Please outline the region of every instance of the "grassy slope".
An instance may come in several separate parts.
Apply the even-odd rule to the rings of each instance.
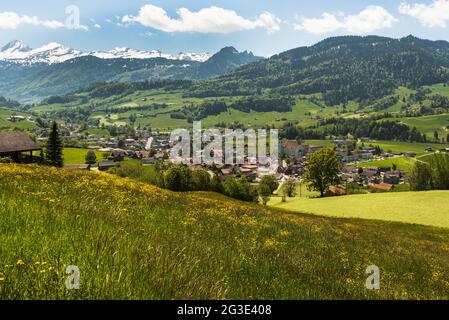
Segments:
[[[434,131],[437,130],[439,134],[440,140],[444,133],[449,135],[449,130],[445,129],[445,128],[449,127],[449,114],[441,114],[439,115],[434,115],[418,117],[400,119],[400,121],[406,124],[411,127],[416,127],[420,131],[426,134],[429,140],[432,141],[434,136]]]
[[[88,149],[76,148],[64,148],[63,150],[64,164],[68,165],[71,164],[85,164],[85,158],[89,150]],[[103,153],[94,150],[97,159],[97,163],[103,160]],[[34,152],[34,155],[37,156],[41,153],[39,152]]]
[[[364,162],[356,164],[356,166],[365,168],[368,167],[387,167],[392,168],[393,164],[397,164],[396,165],[398,169],[406,170],[410,170],[413,166],[416,160],[414,158],[400,157],[393,157],[395,158],[390,158],[382,160],[378,160],[374,161]]]
[[[449,298],[449,231],[445,229],[378,221],[332,218],[289,213],[231,200],[215,194],[199,193],[175,193],[105,174],[8,165],[0,165],[0,271],[4,279],[0,281],[0,299],[54,299],[73,298],[156,299],[247,298],[251,299],[348,298]],[[365,290],[365,268],[374,263],[381,268],[381,291]],[[65,269],[67,265],[78,265],[81,273],[81,290],[65,290],[64,285]]]
[[[364,144],[365,146],[374,145],[378,145],[382,148],[385,153],[390,150],[394,153],[402,153],[411,151],[417,153],[417,155],[421,155],[426,154],[425,148],[431,147],[434,149],[438,149],[447,147],[449,145],[445,144],[423,143],[395,141],[387,141],[377,140],[379,141],[365,142]],[[359,143],[359,145],[360,146],[363,144]]]
[[[19,115],[28,116],[28,114],[21,112],[9,109],[3,108],[0,107],[0,129],[3,128],[7,128],[12,129],[16,128],[21,129],[26,129],[35,128],[37,127],[35,123],[26,120],[14,122],[7,121],[6,119],[10,117],[12,115]]]
[[[203,99],[199,98],[184,98],[182,92],[176,91],[167,92],[163,90],[148,90],[146,91],[139,91],[124,97],[120,96],[113,96],[102,99],[90,99],[88,103],[81,104],[79,101],[63,104],[39,105],[31,109],[35,112],[41,113],[61,110],[65,108],[69,108],[86,107],[91,104],[97,105],[96,110],[91,117],[93,119],[100,119],[101,123],[108,125],[123,125],[129,122],[129,116],[134,113],[137,116],[136,125],[149,126],[155,129],[159,129],[166,130],[176,128],[187,128],[192,126],[184,119],[172,119],[169,113],[173,111],[178,111],[186,106],[216,99],[220,99],[229,103],[241,97],[212,97]],[[316,116],[324,117],[334,115],[336,110],[335,106],[323,109],[307,100],[302,99],[298,99],[291,112],[280,113],[278,112],[251,112],[247,113],[232,109],[228,112],[215,116],[210,116],[202,120],[204,127],[214,127],[218,122],[223,122],[229,125],[237,121],[249,126],[260,126],[271,125],[280,126],[286,121],[301,121],[301,125],[310,125],[316,122]],[[156,104],[167,104],[166,108],[155,110],[130,110],[126,112],[110,114],[110,118],[105,117],[108,115],[104,110],[109,107],[119,108],[123,107],[134,108]]]
[[[376,219],[420,224],[443,227],[449,227],[449,191],[430,191],[428,192],[406,192],[384,193],[357,195],[353,195],[342,197],[333,197],[317,199],[300,199],[296,198],[290,199],[285,203],[281,203],[280,199],[275,198],[271,201],[270,205],[290,210],[317,214],[326,216],[345,217],[350,217],[370,219]]]

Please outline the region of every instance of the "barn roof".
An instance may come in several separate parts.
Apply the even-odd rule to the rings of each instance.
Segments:
[[[41,150],[42,148],[32,140],[23,132],[0,132],[0,154],[5,153],[30,151]]]

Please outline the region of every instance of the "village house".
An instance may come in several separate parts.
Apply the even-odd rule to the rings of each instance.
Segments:
[[[90,171],[91,169],[91,165],[89,164],[66,164],[68,165],[64,165],[64,169],[69,169],[82,170],[86,170]]]
[[[373,183],[371,184],[369,184],[368,187],[375,189],[377,189],[383,191],[391,191],[394,187],[394,185],[386,183],[375,184]]]
[[[358,142],[365,143],[365,142],[369,142],[370,140],[370,138],[368,137],[360,137],[359,139],[358,137]]]
[[[42,151],[42,147],[37,144],[24,133],[22,132],[0,132],[0,157],[10,157],[14,162],[23,163],[39,162],[41,161],[40,157],[33,156],[33,152],[38,151]]]
[[[6,119],[7,121],[14,122],[22,121],[26,120],[31,121],[32,119],[29,115],[28,117],[24,116],[16,115],[12,115]]]
[[[312,154],[318,151],[323,148],[323,146],[311,145],[304,144],[306,145],[304,145],[306,152],[305,156],[306,155]]]
[[[345,159],[349,156],[351,156],[351,152],[356,149],[355,148],[356,144],[355,141],[351,140],[336,139],[333,142],[335,152],[345,161],[347,161]]]
[[[234,172],[234,168],[232,167],[228,168],[224,168],[220,170],[221,172],[221,179],[223,180],[227,179],[227,178],[232,176]]]
[[[302,145],[296,140],[291,140],[283,139],[280,143],[280,147],[281,155],[289,157],[294,158],[306,155],[306,151],[303,145]]]
[[[412,158],[416,157],[417,153],[416,155],[416,152],[410,151],[406,151],[408,152],[404,152],[404,156],[406,157],[410,157]]]
[[[391,184],[392,185],[396,185],[400,183],[401,177],[399,173],[396,173],[386,172],[381,174],[382,179],[383,183]]]
[[[329,194],[333,196],[340,196],[347,195],[347,189],[344,187],[340,185],[335,185],[337,186],[331,186],[329,189]]]
[[[99,161],[98,168],[101,171],[106,171],[110,169],[115,167],[115,165],[114,161],[110,160],[104,160],[100,162]]]

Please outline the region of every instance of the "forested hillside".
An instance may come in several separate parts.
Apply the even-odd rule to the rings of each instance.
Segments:
[[[204,79],[215,76],[219,76],[231,71],[245,64],[263,59],[245,51],[239,53],[234,47],[229,47],[220,51],[205,62],[178,60],[172,60],[164,58],[138,59],[125,59],[121,58],[111,59],[103,59],[92,56],[86,56],[75,58],[64,62],[49,65],[41,63],[29,65],[23,65],[5,62],[0,62],[0,93],[6,96],[24,100],[31,99],[36,100],[55,95],[65,94],[94,83],[107,81],[132,82],[160,79]]]
[[[285,52],[260,62],[241,67],[234,72],[221,78],[199,83],[191,95],[201,97],[231,95],[246,95],[257,94],[267,89],[280,94],[303,94],[322,93],[326,104],[333,105],[355,100],[363,104],[367,104],[377,99],[392,93],[397,87],[402,86],[413,88],[424,85],[445,82],[449,80],[449,43],[444,41],[436,41],[422,40],[411,36],[400,39],[393,39],[375,36],[362,37],[350,36],[344,36],[327,39],[311,47],[302,47]]]

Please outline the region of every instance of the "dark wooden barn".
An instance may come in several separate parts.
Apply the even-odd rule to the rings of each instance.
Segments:
[[[20,132],[0,132],[0,157],[10,157],[14,162],[23,163],[37,162],[40,161],[40,157],[34,157],[33,154],[34,151],[40,151],[43,149],[25,134],[26,133]]]

